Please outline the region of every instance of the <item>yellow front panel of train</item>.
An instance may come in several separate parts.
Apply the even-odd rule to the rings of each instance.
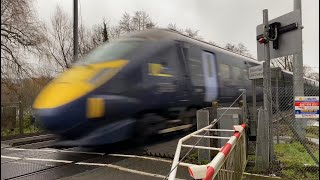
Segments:
[[[87,65],[76,66],[66,71],[57,78],[47,85],[40,93],[36,99],[34,103],[33,107],[37,109],[51,108],[55,108],[66,104],[78,99],[83,96],[105,83],[116,74],[119,70],[125,66],[129,62],[126,60],[115,60],[102,63],[93,64]],[[97,75],[101,71],[107,68],[114,69],[110,73],[102,77],[94,84],[87,82]]]

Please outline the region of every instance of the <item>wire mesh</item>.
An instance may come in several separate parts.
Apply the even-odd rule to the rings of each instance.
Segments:
[[[31,108],[23,108],[21,102],[17,102],[3,103],[2,101],[1,106],[1,137],[5,137],[23,134],[38,133],[42,131],[42,130],[39,123],[35,118],[35,117]]]
[[[273,129],[272,127],[273,139],[272,141],[274,149],[274,159],[270,160],[269,170],[269,174],[273,174],[288,179],[319,179],[319,171],[318,167],[319,159],[319,118],[315,119],[305,119],[295,118],[294,93],[294,88],[291,84],[283,86],[287,82],[278,82],[272,81],[272,94],[270,99],[272,100],[272,118]],[[307,83],[304,87],[304,96],[319,96],[319,88]],[[278,83],[279,87],[276,86]]]
[[[232,150],[229,155],[224,162],[221,168],[214,179],[215,180],[231,180],[229,179],[236,180],[241,180],[242,178],[243,173],[245,169],[247,161],[246,152],[246,133],[242,133],[241,137],[239,139]]]

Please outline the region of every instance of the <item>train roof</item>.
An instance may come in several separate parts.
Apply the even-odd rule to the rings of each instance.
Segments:
[[[214,49],[222,51],[225,53],[229,53],[233,55],[239,56],[240,58],[244,58],[255,63],[261,64],[261,62],[259,62],[255,59],[251,57],[245,56],[231,51],[215,45],[209,43],[192,37],[188,36],[177,31],[172,29],[155,28],[153,29],[149,29],[142,31],[138,31],[132,32],[125,36],[123,37],[126,38],[133,38],[131,37],[138,38],[142,38],[155,40],[159,40],[170,39],[179,40],[187,42],[201,46],[207,46]]]
[[[171,29],[157,28],[153,28],[155,29],[149,29],[141,31],[138,31],[132,32],[124,36],[123,38],[140,38],[154,40],[179,40],[194,44],[201,46],[205,46],[209,48],[211,48],[224,53],[244,59],[249,62],[254,63],[258,65],[264,63],[256,60],[256,59],[239,54],[223,48],[209,43],[186,35],[179,32],[175,30]],[[303,78],[314,82],[319,82],[315,80],[310,78],[305,77]],[[293,75],[293,73],[289,71],[283,70],[282,69],[283,72],[288,74]]]

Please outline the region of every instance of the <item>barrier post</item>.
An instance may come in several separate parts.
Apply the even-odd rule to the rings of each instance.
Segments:
[[[198,110],[197,113],[197,130],[201,129],[209,125],[209,110]],[[205,161],[209,162],[210,160],[210,150],[200,149],[198,151],[198,162],[201,163],[205,162]],[[204,138],[199,142],[199,146],[211,147],[210,146],[210,139]]]

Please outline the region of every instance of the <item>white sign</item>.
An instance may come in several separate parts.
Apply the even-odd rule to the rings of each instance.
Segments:
[[[301,26],[300,15],[300,10],[296,10],[276,18],[267,22],[270,24],[274,22],[278,22],[282,24],[280,28],[295,23],[297,23],[298,27],[297,29],[285,32],[278,37],[279,48],[277,49],[273,49],[273,46],[271,41],[270,43],[270,59],[275,59],[273,58],[281,57],[294,54],[301,53],[302,45],[301,38],[302,40],[302,31],[300,27],[298,26]],[[258,58],[257,56],[258,61],[264,61],[265,51],[265,46],[264,44],[260,44],[257,39],[257,50]],[[258,36],[263,34],[263,24],[261,24],[256,27],[256,31],[257,35]]]
[[[317,96],[298,96],[296,97],[295,98],[295,117],[298,118],[319,118],[319,97]]]
[[[263,65],[257,65],[259,66],[250,67],[248,72],[249,76],[249,79],[262,79],[263,77]]]

